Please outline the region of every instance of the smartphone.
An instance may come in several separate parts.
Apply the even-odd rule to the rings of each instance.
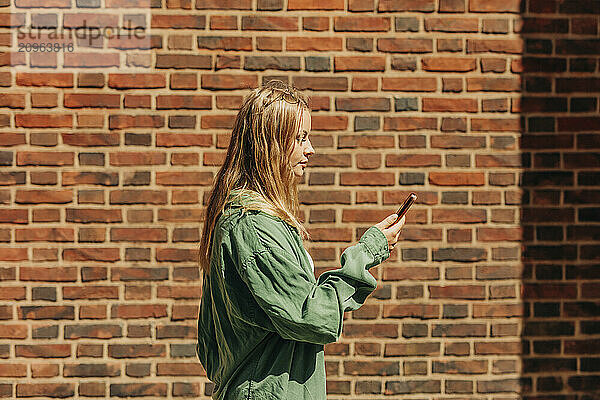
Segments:
[[[409,195],[402,206],[395,212],[398,216],[398,217],[394,223],[392,225],[396,223],[405,215],[408,210],[412,205],[416,199],[417,197],[416,193],[413,192],[409,194]]]

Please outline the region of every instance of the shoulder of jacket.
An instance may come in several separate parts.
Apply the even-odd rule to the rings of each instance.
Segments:
[[[263,251],[274,247],[283,248],[288,248],[297,244],[294,235],[298,235],[295,230],[279,217],[268,214],[262,211],[254,210],[247,210],[242,214],[240,210],[236,214],[236,218],[232,220],[227,234],[242,238],[249,240],[254,239],[255,251]]]

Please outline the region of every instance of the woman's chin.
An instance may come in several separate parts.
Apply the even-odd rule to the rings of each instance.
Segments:
[[[304,167],[300,165],[297,165],[293,170],[295,175],[298,177],[302,177],[304,174]]]

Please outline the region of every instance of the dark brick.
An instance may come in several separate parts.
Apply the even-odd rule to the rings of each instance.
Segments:
[[[357,116],[354,120],[354,131],[376,130],[380,130],[380,117],[363,117]]]
[[[57,298],[56,289],[55,287],[36,287],[32,288],[32,300],[39,300],[56,301]]]
[[[419,32],[419,20],[414,17],[395,17],[395,30],[398,32]]]
[[[424,185],[425,181],[425,174],[423,173],[404,172],[399,174],[399,184],[402,185]]]
[[[396,112],[405,111],[417,111],[418,109],[418,98],[394,98],[394,109]]]
[[[346,39],[346,46],[347,50],[352,51],[369,52],[373,51],[373,38],[367,38],[353,37]],[[308,69],[308,61],[307,63],[307,71]],[[307,60],[311,57],[306,57]],[[329,61],[326,65],[329,66]]]

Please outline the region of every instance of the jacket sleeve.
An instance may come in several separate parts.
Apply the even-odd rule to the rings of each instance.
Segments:
[[[277,332],[281,337],[292,340],[323,344],[337,341],[342,333],[343,312],[358,309],[377,286],[377,282],[368,269],[379,264],[389,257],[388,243],[382,231],[372,225],[363,235],[358,243],[346,249],[341,256],[341,268],[322,273],[316,283],[308,277],[309,272],[298,263],[297,259],[274,240],[262,237],[256,239],[257,246],[250,256],[239,265],[239,274],[248,287],[257,304],[267,317],[259,324],[265,329]]]

